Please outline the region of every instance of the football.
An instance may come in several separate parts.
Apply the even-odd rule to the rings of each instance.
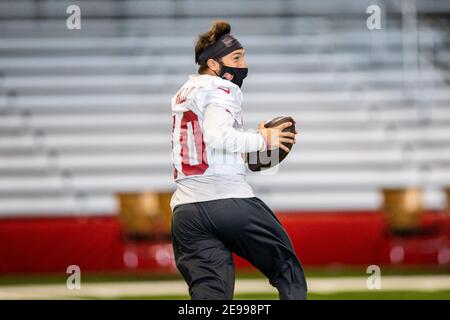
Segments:
[[[270,168],[275,166],[282,162],[287,156],[288,152],[278,148],[278,149],[247,153],[247,159],[246,159],[249,170],[256,172],[265,169]],[[295,121],[292,117],[286,116],[279,116],[265,123],[264,126],[267,128],[271,128],[276,127],[284,123],[288,122],[292,122],[291,126],[284,129],[283,132],[295,132]],[[289,143],[282,143],[291,150],[293,145]]]

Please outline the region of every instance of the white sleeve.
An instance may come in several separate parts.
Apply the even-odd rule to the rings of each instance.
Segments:
[[[230,112],[220,106],[209,105],[204,115],[203,126],[204,142],[210,147],[216,149],[224,149],[232,153],[241,153],[261,151],[265,150],[266,146],[263,136],[257,133],[251,133],[238,131],[233,126],[235,120]]]

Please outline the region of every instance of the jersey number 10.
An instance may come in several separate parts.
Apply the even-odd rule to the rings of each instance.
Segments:
[[[196,175],[202,175],[208,168],[205,143],[204,143],[202,130],[197,116],[193,111],[189,110],[184,112],[181,120],[180,129],[180,138],[179,142],[181,146],[181,151],[180,155],[181,159],[181,170],[185,176]],[[198,164],[192,165],[190,162],[191,154],[194,150],[189,150],[188,137],[188,133],[191,128],[194,139],[195,154]],[[174,131],[176,120],[175,122],[175,114],[173,117],[173,129]],[[175,166],[174,178],[177,178],[177,170]]]

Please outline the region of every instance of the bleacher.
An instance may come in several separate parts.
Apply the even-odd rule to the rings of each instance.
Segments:
[[[71,1],[0,1],[0,216],[57,214],[78,215],[117,214],[116,193],[126,191],[169,191],[174,189],[170,156],[171,123],[170,98],[197,68],[194,64],[193,46],[196,35],[208,29],[218,14],[231,22],[234,32],[245,46],[250,73],[244,84],[244,122],[246,128],[256,128],[258,122],[280,115],[292,115],[296,120],[300,134],[292,153],[275,175],[249,174],[248,179],[259,196],[275,209],[290,210],[341,210],[376,209],[381,205],[381,188],[416,186],[424,189],[424,205],[429,209],[443,208],[445,204],[444,188],[450,186],[450,29],[446,18],[450,12],[450,3],[445,1],[417,1],[418,18],[416,30],[402,30],[402,17],[395,1],[329,1],[329,7],[306,1],[221,1],[217,0],[183,1],[78,1],[82,17],[81,30],[67,30],[65,9]],[[370,31],[366,27],[366,6],[378,3],[391,13],[383,23],[383,29]]]

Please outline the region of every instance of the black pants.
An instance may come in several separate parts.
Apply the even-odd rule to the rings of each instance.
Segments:
[[[227,300],[233,298],[235,280],[234,265],[232,257],[232,252],[248,260],[268,278],[271,284],[278,289],[280,299],[306,299],[307,286],[302,266],[295,253],[291,242],[286,232],[272,210],[261,199],[254,198],[232,198],[178,205],[174,208],[172,224],[172,241],[177,268],[183,276],[189,287],[189,292],[192,299],[216,299]]]

